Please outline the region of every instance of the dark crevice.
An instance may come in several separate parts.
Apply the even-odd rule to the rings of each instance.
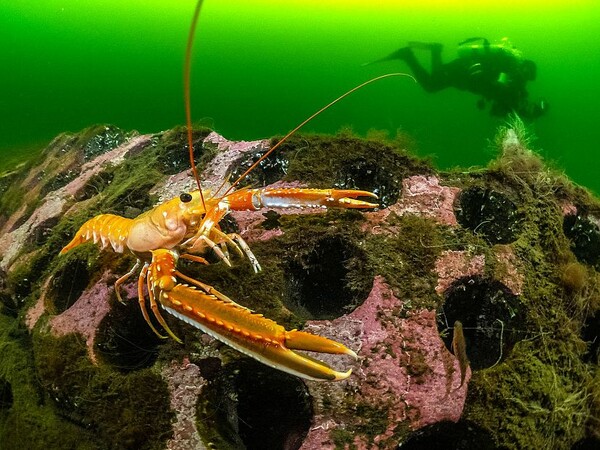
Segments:
[[[467,355],[472,369],[476,370],[486,368],[504,360],[514,346],[522,337],[522,332],[524,325],[524,320],[519,299],[504,285],[497,281],[477,276],[462,278],[451,285],[445,292],[445,301],[438,311],[437,320],[438,329],[447,348],[451,351],[453,336],[452,328],[455,321],[460,321],[463,326]]]
[[[91,275],[89,272],[87,261],[80,259],[72,259],[67,262],[63,268],[54,275],[50,284],[51,296],[55,309],[55,313],[59,314],[65,311],[73,305],[81,295],[88,285]]]
[[[472,187],[461,192],[458,198],[455,213],[457,220],[459,224],[475,233],[482,235],[491,244],[504,244],[513,242],[516,238],[521,218],[516,206],[506,195],[490,189],[479,187]]]
[[[583,360],[585,362],[598,364],[600,361],[600,311],[598,311],[593,315],[589,316],[585,321],[582,331],[582,339],[587,343],[588,347],[587,351],[584,355]]]
[[[407,440],[400,444],[398,448],[402,450],[470,450],[474,449],[483,450],[494,450],[498,448],[493,442],[492,435],[482,428],[471,422],[462,420],[456,423],[448,421],[439,422],[425,427],[411,434]]]
[[[362,157],[347,161],[340,169],[336,177],[336,181],[334,187],[340,189],[356,189],[369,191],[375,193],[378,197],[377,203],[383,208],[393,204],[397,201],[400,194],[402,180],[395,176],[375,161],[367,161],[366,158]]]
[[[596,450],[600,448],[600,439],[592,437],[587,437],[576,442],[571,448],[571,450]]]
[[[137,299],[129,299],[124,306],[119,303],[115,304],[111,310],[100,323],[95,340],[95,352],[101,360],[121,372],[129,372],[153,366],[158,356],[158,347],[162,340],[154,333],[144,319]],[[155,322],[155,327],[165,335],[167,334]],[[149,314],[152,314],[148,305]]]
[[[260,162],[256,168],[241,181],[240,186],[264,187],[282,179],[287,174],[289,162],[288,152],[275,152]],[[231,179],[236,180],[265,154],[267,150],[261,150],[248,153],[233,164],[231,168]]]
[[[3,378],[0,378],[0,415],[4,411],[9,410],[12,406],[14,401],[13,396],[12,386],[10,382]]]
[[[579,261],[588,264],[595,266],[599,264],[600,260],[600,229],[599,225],[588,217],[583,215],[566,215],[563,221],[563,231],[567,237],[571,242],[571,249]]]
[[[89,139],[85,144],[83,151],[85,161],[89,161],[100,155],[120,146],[126,140],[126,136],[124,132],[116,126],[110,125],[98,126],[97,129],[98,133],[89,138]]]
[[[212,442],[215,448],[226,448],[256,450],[291,450],[299,448],[308,432],[313,414],[311,400],[306,387],[299,378],[281,372],[249,359],[243,359],[227,365],[207,386],[199,403],[199,428],[206,439]]]
[[[157,159],[161,172],[167,175],[172,175],[190,169],[189,147],[187,137],[187,129],[184,127],[180,127],[162,134],[159,138],[156,143],[159,147],[157,155]],[[202,162],[202,156],[208,152],[208,149],[204,147],[203,141],[210,132],[206,129],[193,129],[192,141],[195,165],[201,170]]]
[[[332,235],[324,237],[305,247],[302,254],[288,261],[285,268],[284,303],[290,310],[302,317],[317,319],[333,319],[349,312],[358,306],[368,295],[371,286],[364,286],[358,289],[351,288],[349,279],[352,271],[369,271],[361,265],[365,258],[361,250],[353,245],[341,236]],[[372,280],[372,275],[367,277]]]

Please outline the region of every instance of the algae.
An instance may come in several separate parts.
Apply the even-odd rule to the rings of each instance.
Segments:
[[[436,260],[444,250],[463,250],[486,257],[485,278],[499,283],[511,272],[495,256],[501,249],[510,249],[519,261],[518,270],[524,281],[518,301],[524,317],[517,330],[522,338],[498,365],[473,372],[463,419],[479,427],[503,448],[567,448],[586,437],[599,438],[600,388],[597,359],[587,359],[588,346],[582,336],[584,324],[600,310],[600,283],[595,260],[576,258],[577,237],[569,236],[563,222],[565,204],[574,204],[584,217],[600,217],[600,203],[525,147],[527,130],[514,124],[500,132],[496,141],[502,153],[487,167],[466,172],[459,170],[439,174],[442,184],[499,193],[510,202],[515,221],[509,239],[496,239],[497,228],[480,235],[481,227],[450,227],[419,216],[390,214],[378,235],[366,230],[364,215],[355,211],[332,211],[311,216],[265,212],[264,229],[279,229],[284,233],[265,242],[255,242],[251,245],[264,270],[256,275],[247,260],[234,259],[233,269],[219,262],[206,266],[182,261],[181,271],[216,287],[234,300],[290,327],[301,327],[306,319],[323,315],[323,299],[314,310],[290,307],[285,291],[296,292],[289,282],[290,271],[304,274],[307,280],[334,277],[344,300],[325,314],[333,318],[357,307],[369,291],[374,274],[382,275],[404,307],[393,313],[404,318],[411,310],[436,309],[445,301],[435,291],[437,277],[433,272]],[[0,439],[16,448],[163,448],[171,432],[172,414],[165,382],[158,374],[159,367],[188,355],[195,362],[220,359],[219,366],[205,373],[210,379],[237,366],[244,358],[221,344],[201,340],[201,334],[182,322],[166,317],[174,332],[185,340],[184,347],[171,341],[158,345],[148,335],[137,342],[124,332],[131,325],[135,331],[143,327],[134,301],[127,307],[114,305],[99,334],[100,364],[91,364],[82,338],[74,334],[58,338],[48,335],[48,318],[68,307],[80,291],[94,284],[106,269],[122,275],[134,264],[131,257],[101,251],[89,244],[58,258],[58,252],[86,220],[99,213],[135,214],[147,209],[157,200],[147,192],[170,171],[187,167],[184,137],[181,129],[156,135],[145,149],[117,167],[108,167],[89,183],[81,197],[48,233],[29,241],[5,277],[0,326]],[[275,175],[259,172],[245,181],[256,186],[282,176],[286,181],[299,181],[310,186],[370,189],[379,191],[384,208],[400,196],[403,177],[436,173],[429,163],[411,156],[392,142],[360,139],[345,132],[337,136],[298,136],[283,145]],[[33,199],[44,189],[53,189],[70,178],[69,169],[48,161],[44,167],[62,175],[55,186],[33,164],[10,176],[15,187],[2,187],[0,225],[19,209],[24,211],[15,223],[23,223],[41,199]],[[340,414],[362,419],[332,433],[336,448],[352,447],[357,436],[373,444],[376,437],[387,429],[388,406],[359,403],[348,393]],[[61,135],[42,156],[52,159],[56,151],[73,149],[68,164],[83,160],[83,147],[91,152],[122,139],[112,131],[85,147],[99,131],[91,129],[78,136]],[[24,327],[26,309],[36,301],[43,282],[53,276],[57,284],[46,294],[48,310],[30,334]],[[206,426],[202,430],[205,441],[227,440],[227,432]],[[407,437],[411,431],[399,425],[395,434],[380,445],[392,447]],[[197,147],[196,156],[201,167],[214,154],[215,149]],[[144,350],[128,360],[127,340]],[[424,361],[409,368],[415,376],[428,373]],[[227,401],[209,396],[214,408],[227,408]],[[323,413],[340,406],[337,400],[323,405]],[[208,131],[195,130],[195,147]],[[333,267],[326,274],[318,262],[328,260]],[[76,268],[79,274],[74,284],[68,279]]]

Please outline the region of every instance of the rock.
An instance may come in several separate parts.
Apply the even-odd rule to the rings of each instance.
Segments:
[[[231,269],[207,252],[208,266],[182,261],[178,270],[217,289],[236,301],[290,328],[298,327],[341,342],[358,353],[358,361],[334,355],[314,355],[341,370],[354,369],[349,379],[335,383],[304,381],[252,361],[164,312],[163,317],[184,345],[156,337],[138,311],[136,275],[122,287],[127,307],[116,302],[113,283],[133,266],[134,258],[86,245],[62,255],[57,254],[84,221],[101,212],[133,215],[196,187],[185,162],[186,144],[183,129],[133,137],[102,126],[75,136],[61,136],[53,142],[38,165],[10,175],[11,184],[3,187],[0,247],[1,297],[6,313],[0,313],[0,388],[8,400],[0,405],[0,440],[17,449],[26,435],[35,435],[59,449],[78,441],[114,448],[258,448],[267,441],[277,448],[328,449],[338,448],[393,449],[421,440],[486,439],[490,448],[568,448],[579,440],[596,438],[598,383],[597,350],[584,343],[596,339],[600,284],[597,259],[593,258],[600,214],[598,199],[544,166],[543,161],[523,145],[518,127],[499,138],[501,156],[481,170],[438,173],[424,162],[389,144],[345,135],[295,138],[283,145],[278,163],[263,166],[252,187],[327,187],[369,189],[382,195],[382,207],[373,211],[325,211],[321,208],[269,211],[234,211],[221,226],[243,236],[264,268],[256,275],[247,260],[233,256]],[[230,186],[227,173],[240,173],[268,149],[270,141],[234,142],[207,130],[193,131],[203,185],[214,192]],[[471,363],[462,386],[460,368],[451,348],[454,320],[463,323],[467,355]],[[486,200],[471,210],[464,193]],[[113,419],[123,426],[123,437],[101,431],[114,429]],[[4,424],[23,431],[13,435]],[[92,413],[110,410],[110,417]],[[496,222],[500,214],[510,222]]]

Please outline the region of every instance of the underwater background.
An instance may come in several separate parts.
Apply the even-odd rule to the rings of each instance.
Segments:
[[[506,37],[538,65],[538,79],[528,85],[531,99],[544,98],[550,106],[549,112],[531,126],[538,139],[531,145],[575,181],[600,194],[600,165],[596,164],[600,71],[600,3],[592,0],[528,0],[476,1],[412,0],[398,1],[270,0],[205,0],[195,43],[192,71],[192,104],[194,121],[210,125],[229,139],[255,139],[284,133],[344,91],[378,74],[409,70],[400,60],[363,67],[363,63],[383,57],[413,40],[444,43],[443,60],[455,58],[457,43],[467,38],[481,36],[493,41]],[[76,131],[95,123],[110,123],[129,131],[156,132],[183,123],[182,72],[185,45],[195,0],[136,0],[122,1],[65,0],[13,0],[0,3],[0,174],[36,153],[61,131]],[[399,129],[415,138],[420,155],[433,155],[439,168],[485,164],[493,155],[488,144],[503,121],[475,108],[477,96],[451,89],[431,95],[407,78],[390,78],[367,87],[332,108],[305,127],[305,131],[333,133],[346,126],[363,135],[370,129],[389,130],[392,137]],[[417,54],[425,62],[426,52]]]

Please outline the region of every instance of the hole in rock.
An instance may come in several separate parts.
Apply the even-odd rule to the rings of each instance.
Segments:
[[[504,244],[512,242],[516,239],[520,218],[516,205],[505,195],[496,191],[480,187],[472,187],[461,192],[458,199],[458,203],[455,209],[455,214],[459,224],[485,237],[487,241],[493,244],[499,243]]]
[[[219,220],[219,225],[221,229],[224,233],[239,233],[240,231],[238,223],[236,219],[231,215],[226,215],[220,222]]]
[[[595,314],[590,316],[586,319],[582,329],[582,339],[588,344],[588,348],[583,358],[584,362],[597,363],[600,361],[600,311],[597,311]]]
[[[299,448],[308,432],[313,414],[311,400],[307,388],[299,378],[276,370],[250,359],[243,359],[227,365],[222,371],[205,389],[198,406],[200,427],[213,435],[209,439],[214,442],[221,441],[215,448],[242,448],[250,450],[291,450]]]
[[[90,280],[91,275],[88,269],[87,260],[73,258],[69,260],[61,270],[56,273],[51,282],[51,287],[53,302],[57,314],[64,312],[74,304],[86,288]]]
[[[264,187],[282,179],[287,174],[289,163],[287,152],[283,151],[278,152],[276,151],[260,163],[251,173],[246,176],[240,184],[240,186]],[[261,150],[246,154],[230,167],[231,173],[231,180],[236,180],[257,161],[262,157],[266,150]]]
[[[13,404],[13,393],[11,384],[6,380],[0,377],[0,412],[7,410],[11,408]]]
[[[504,359],[516,343],[522,338],[523,333],[524,320],[519,299],[504,285],[497,281],[477,276],[462,278],[453,283],[445,292],[445,301],[438,311],[437,318],[438,329],[447,348],[452,352],[453,327],[455,321],[460,321],[463,326],[467,354],[472,370],[476,370],[490,367]]]
[[[571,450],[596,450],[600,448],[600,439],[591,437],[590,437],[579,440],[571,447]]]
[[[96,134],[91,136],[83,148],[84,157],[85,161],[89,161],[93,159],[97,156],[116,148],[123,143],[126,139],[125,133],[117,127],[112,125],[107,125],[105,126],[100,126],[93,130]]]
[[[368,161],[364,158],[359,158],[345,162],[336,177],[336,181],[334,187],[340,189],[354,189],[370,191],[374,193],[378,196],[378,200],[372,202],[380,204],[380,208],[384,208],[395,203],[398,199],[401,189],[401,179],[393,175],[375,161]]]
[[[420,429],[410,435],[408,439],[397,447],[401,450],[470,450],[474,449],[483,450],[494,450],[499,447],[494,445],[492,436],[486,431],[472,422],[462,420],[456,423],[448,421],[444,421],[433,424]]]
[[[301,255],[287,262],[285,269],[284,304],[298,316],[316,319],[333,319],[351,311],[359,305],[367,297],[372,286],[373,277],[368,268],[364,267],[365,258],[362,250],[354,246],[343,237],[334,235],[322,238],[311,244],[308,242]],[[357,276],[361,276],[361,282],[353,278]],[[350,283],[351,279],[358,282]]]
[[[79,175],[79,170],[72,167],[70,168],[68,167],[56,174],[45,184],[41,187],[39,197],[42,198],[48,193],[59,189],[65,186]]]
[[[11,292],[9,288],[9,284],[6,272],[0,268],[0,313],[15,318],[18,316],[19,310],[21,306],[15,295]]]
[[[158,346],[162,340],[154,333],[143,318],[137,298],[126,299],[126,305],[116,302],[100,324],[95,338],[95,351],[99,358],[121,372],[129,372],[153,366],[158,356]],[[153,320],[154,324],[158,331],[166,335],[163,329]],[[148,304],[148,312],[151,317],[152,313]],[[169,314],[161,310],[163,317]]]
[[[157,156],[157,160],[160,166],[161,172],[167,175],[173,175],[191,168],[189,156],[189,147],[187,139],[187,130],[183,126],[165,133],[160,137],[159,142],[160,147]],[[193,130],[193,135],[192,139],[195,165],[201,170],[201,161],[202,157],[207,151],[203,145],[203,141],[210,132],[205,129],[200,130]]]
[[[585,263],[592,265],[597,265],[600,261],[600,228],[597,222],[592,220],[588,217],[580,215],[566,215],[563,220],[563,231],[567,237],[571,242],[571,249],[579,261]]]

